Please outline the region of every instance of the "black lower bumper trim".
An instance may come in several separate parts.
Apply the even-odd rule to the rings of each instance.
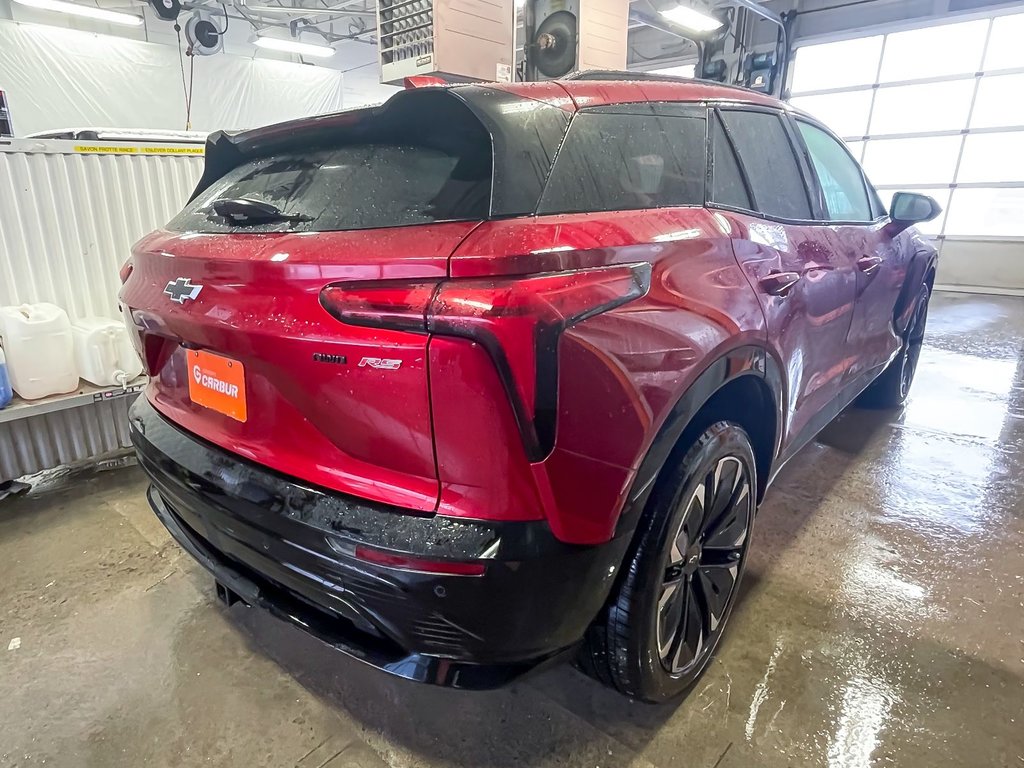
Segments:
[[[571,652],[571,647],[540,658],[518,663],[482,665],[415,653],[406,654],[397,649],[362,638],[362,642],[353,641],[353,635],[361,634],[355,628],[344,628],[344,620],[329,616],[293,597],[284,590],[257,581],[240,573],[216,555],[194,532],[189,530],[163,503],[155,489],[151,488],[148,497],[153,510],[175,540],[215,578],[218,598],[228,606],[239,601],[249,606],[265,610],[279,619],[295,625],[346,655],[397,676],[418,682],[472,690],[489,689],[503,685],[529,672],[556,661]]]
[[[504,523],[417,515],[300,483],[207,443],[170,423],[141,396],[130,410],[131,435],[142,469],[151,477],[150,503],[173,537],[215,576],[227,596],[264,609],[302,628],[349,655],[388,672],[418,681],[463,688],[491,688],[564,654],[578,642],[608,596],[626,545],[626,536],[597,547],[570,546],[557,541],[544,521]],[[402,555],[483,563],[484,575],[470,576],[404,570],[354,556],[360,544]]]

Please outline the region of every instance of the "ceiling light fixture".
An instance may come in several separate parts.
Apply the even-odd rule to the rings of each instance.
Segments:
[[[82,5],[62,0],[15,0],[22,5],[36,9],[56,12],[85,17],[108,23],[130,26],[137,26],[143,24],[143,18],[136,15],[107,10],[91,6]]]
[[[706,33],[711,32],[723,26],[723,22],[709,14],[687,5],[678,5],[678,6],[659,12],[668,20],[692,32],[699,33]]]
[[[256,46],[270,50],[320,58],[329,58],[335,54],[335,49],[327,45],[303,42],[291,39],[258,35],[253,42]]]

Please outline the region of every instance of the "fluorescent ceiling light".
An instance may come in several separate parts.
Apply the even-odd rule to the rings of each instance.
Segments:
[[[143,19],[136,15],[107,10],[91,6],[78,4],[61,0],[16,0],[19,4],[38,9],[63,13],[90,18],[108,23],[132,26],[137,26],[143,24]]]
[[[660,12],[667,19],[692,32],[703,33],[714,31],[722,26],[724,22],[690,6],[680,5]]]
[[[335,48],[326,45],[303,42],[297,40],[266,36],[257,36],[254,41],[254,45],[266,49],[312,57],[327,58],[335,55]]]

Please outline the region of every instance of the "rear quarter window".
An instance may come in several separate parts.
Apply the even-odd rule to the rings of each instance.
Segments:
[[[538,209],[539,214],[624,210],[678,206],[703,205],[706,167],[705,119],[703,109],[670,115],[624,113],[613,110],[580,112],[572,121],[564,143],[557,156]]]
[[[769,216],[788,219],[803,220],[812,219],[810,200],[793,147],[787,135],[780,114],[748,110],[741,111],[721,110],[721,116],[748,178],[757,210]]]

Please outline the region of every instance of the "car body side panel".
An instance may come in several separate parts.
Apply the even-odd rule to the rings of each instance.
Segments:
[[[847,347],[846,340],[853,316],[856,278],[850,257],[836,251],[833,229],[824,225],[781,224],[750,215],[722,212],[732,229],[736,257],[763,307],[768,329],[769,347],[780,361],[788,395],[782,432],[782,446],[786,446],[813,422],[814,417],[840,394],[848,369],[857,362],[860,351]],[[761,285],[761,280],[776,272],[794,272],[800,278],[787,295],[771,295]]]
[[[847,341],[849,345],[860,353],[848,370],[848,378],[852,379],[873,368],[884,366],[899,350],[901,342],[893,323],[898,298],[906,280],[908,264],[912,255],[905,237],[892,238],[885,231],[885,222],[880,221],[869,225],[855,224],[837,224],[832,227],[832,235],[837,249],[856,264],[861,262],[878,264],[874,271],[856,270],[856,290],[855,307]]]
[[[493,361],[481,344],[464,338],[434,336],[429,340],[428,355],[431,378],[430,396],[440,490],[438,513],[445,515],[470,518],[495,517],[504,520],[534,520],[543,518],[543,510],[526,452],[509,400]]]
[[[708,363],[738,346],[766,343],[764,315],[733,254],[726,222],[720,215],[702,208],[668,208],[595,214],[558,215],[484,223],[463,242],[450,260],[452,277],[547,271],[646,261],[652,263],[652,284],[646,296],[568,328],[560,339],[557,429],[553,452],[533,465],[537,496],[558,539],[583,544],[609,540],[641,462],[667,416]],[[439,443],[445,438],[436,424]],[[439,467],[446,461],[439,449]]]

